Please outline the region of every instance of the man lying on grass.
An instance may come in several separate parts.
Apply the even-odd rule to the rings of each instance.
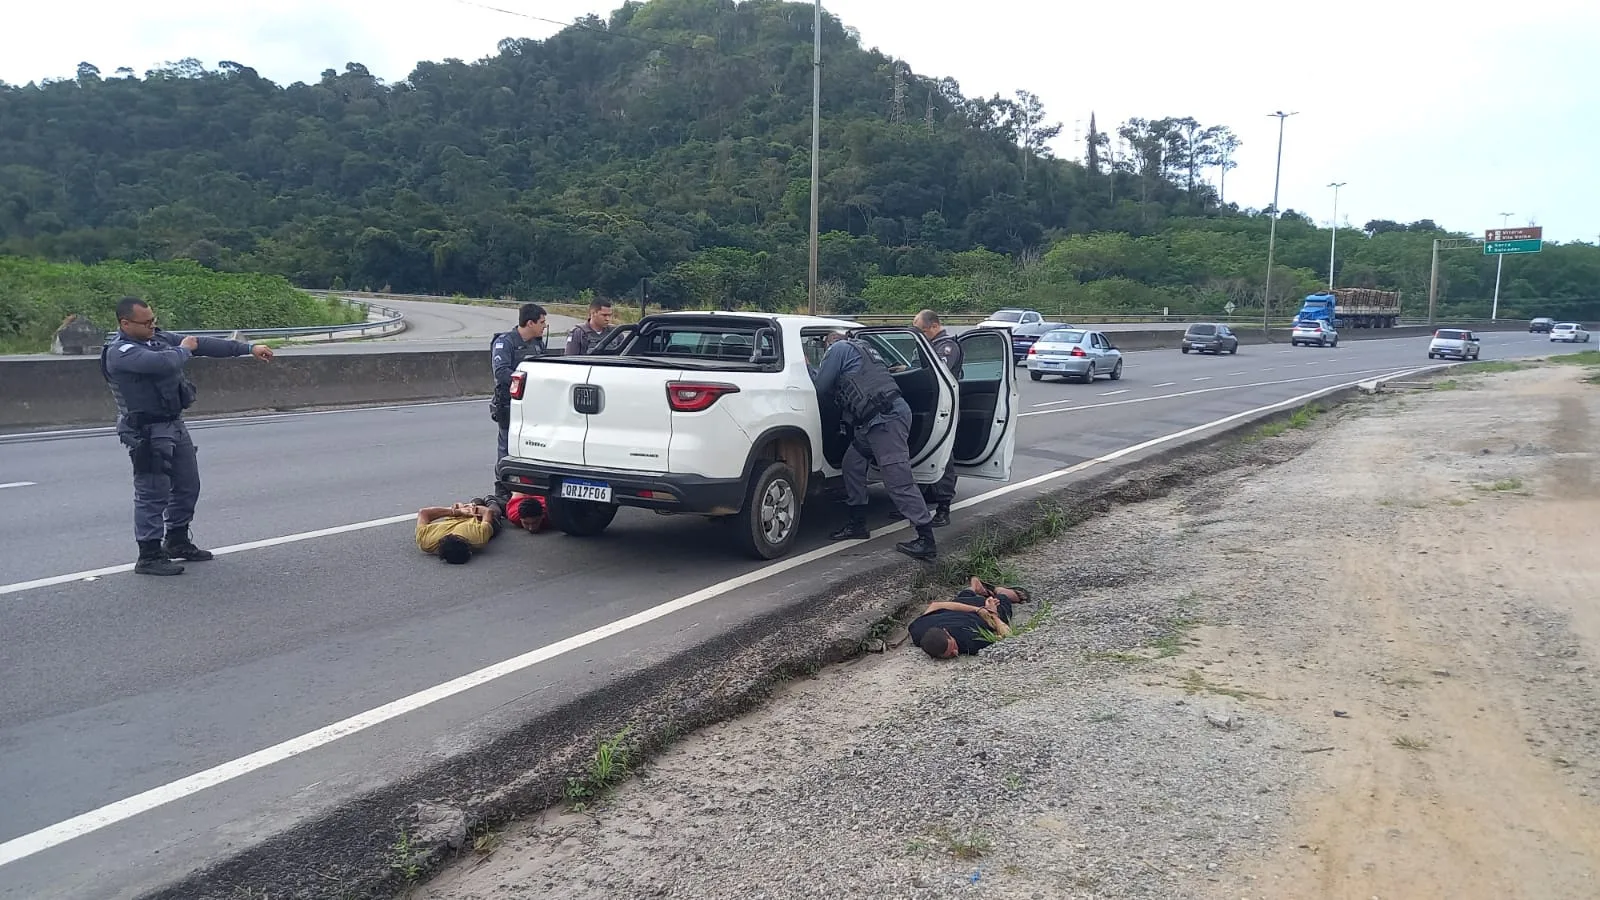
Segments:
[[[980,650],[1011,633],[1010,623],[1013,603],[1027,603],[1031,597],[1025,589],[1008,586],[995,586],[973,576],[969,586],[957,593],[954,601],[934,601],[909,627],[910,636],[927,654],[936,659],[951,659],[963,653],[975,656]]]

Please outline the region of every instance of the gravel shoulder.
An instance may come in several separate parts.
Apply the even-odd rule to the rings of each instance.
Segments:
[[[1600,443],[1600,390],[1578,365],[1540,365],[1521,371],[1458,377],[1427,390],[1358,399],[1312,421],[1254,436],[1235,468],[1089,520],[1012,561],[1041,603],[1038,625],[971,658],[935,663],[909,643],[787,683],[757,712],[694,732],[611,790],[479,838],[460,860],[409,895],[434,900],[529,898],[1114,898],[1562,898],[1600,895],[1600,554],[1600,500],[1593,460]]]

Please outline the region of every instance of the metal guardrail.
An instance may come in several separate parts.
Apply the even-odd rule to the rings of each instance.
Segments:
[[[336,335],[351,335],[362,337],[397,333],[405,328],[404,315],[400,311],[361,300],[350,300],[352,304],[359,305],[369,318],[361,322],[326,326],[296,326],[290,327],[199,330],[182,330],[184,335],[224,337],[236,334],[257,338],[279,338],[324,335],[331,339]],[[108,342],[116,337],[117,332],[113,331],[106,334]],[[370,319],[372,312],[377,312],[382,318],[375,320]]]

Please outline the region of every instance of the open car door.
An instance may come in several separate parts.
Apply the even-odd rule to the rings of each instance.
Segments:
[[[936,483],[950,459],[955,444],[958,395],[955,379],[938,358],[926,338],[913,327],[877,326],[854,329],[854,334],[876,348],[890,368],[913,414],[908,442],[914,479],[919,483]],[[868,477],[876,481],[879,477],[874,466]]]
[[[951,462],[959,476],[1009,482],[1016,441],[1020,400],[1009,333],[1002,329],[982,328],[967,331],[956,337],[963,351],[962,374],[959,383],[958,417]]]

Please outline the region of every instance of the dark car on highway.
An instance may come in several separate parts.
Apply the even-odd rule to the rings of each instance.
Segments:
[[[1186,354],[1192,351],[1237,354],[1239,340],[1227,325],[1216,323],[1195,323],[1189,325],[1181,341],[1181,351]]]
[[[1547,317],[1539,317],[1531,320],[1529,327],[1529,333],[1547,333],[1551,332],[1555,324],[1555,319]]]
[[[1060,329],[1070,329],[1075,327],[1067,323],[1047,321],[1018,326],[1011,328],[1013,355],[1014,363],[1021,364],[1026,358],[1029,351],[1040,336],[1050,331]]]

